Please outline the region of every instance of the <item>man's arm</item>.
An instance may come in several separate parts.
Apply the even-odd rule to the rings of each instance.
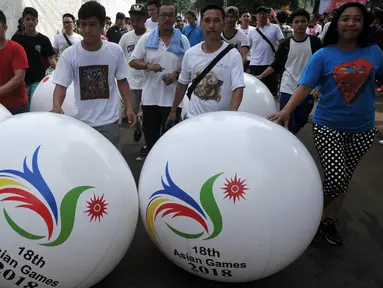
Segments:
[[[62,105],[65,99],[66,95],[66,91],[69,86],[73,80],[74,77],[71,65],[67,57],[68,51],[67,49],[61,56],[56,68],[53,78],[53,82],[56,86],[53,95],[53,107],[52,112],[59,113],[63,114]]]
[[[24,82],[25,75],[26,71],[25,69],[20,69],[18,70],[14,70],[14,74],[15,74],[9,81],[2,86],[0,88],[0,96],[5,95],[12,92],[22,85]]]
[[[46,57],[49,64],[54,70],[56,67],[55,53],[54,49],[50,40],[45,36],[46,40],[45,38],[44,46],[46,47],[43,47],[44,55]]]
[[[176,89],[175,96],[172,107],[170,113],[175,115],[177,110],[177,109],[181,103],[185,95],[188,85],[185,85],[178,82]]]
[[[28,67],[28,62],[26,53],[24,49],[21,45],[17,44],[16,45],[13,49],[14,56],[12,60],[12,65],[14,72],[14,76],[6,83],[0,87],[0,95],[5,95],[11,92],[12,92],[23,84],[25,78],[26,70]]]
[[[235,53],[233,54],[235,55],[231,56],[232,62],[231,64],[230,62],[230,67],[232,67],[231,72],[231,79],[232,99],[230,107],[231,112],[232,111],[237,111],[241,103],[243,95],[243,90],[245,86],[244,79],[244,75],[243,66],[241,62],[241,56],[238,52],[238,51],[233,49],[233,50],[228,53]]]
[[[135,126],[137,120],[136,116],[133,111],[132,108],[131,100],[130,89],[128,82],[126,78],[125,78],[121,80],[117,80],[117,83],[119,91],[124,102],[125,108],[124,114],[125,112],[125,114],[128,118],[129,125],[131,128]]]
[[[237,111],[242,101],[243,95],[243,87],[242,87],[234,90],[232,94],[232,99],[230,109],[230,111]]]

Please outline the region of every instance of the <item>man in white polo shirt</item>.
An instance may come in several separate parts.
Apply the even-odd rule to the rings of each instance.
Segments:
[[[278,47],[280,41],[284,39],[283,33],[278,25],[268,22],[268,14],[270,10],[267,7],[261,6],[256,11],[258,26],[253,30],[249,31],[249,36],[251,43],[251,48],[250,73],[255,76],[263,73],[274,60],[274,54]],[[274,73],[262,79],[262,81],[268,88],[273,95],[276,96],[278,84],[277,79],[277,75]]]
[[[164,2],[160,8],[159,19],[159,25],[149,33],[144,34],[137,43],[129,62],[130,67],[139,70],[146,70],[144,82],[142,89],[143,128],[148,151],[149,152],[165,130],[165,124],[173,103],[177,81],[181,68],[182,61],[185,53],[190,47],[189,41],[185,35],[182,35],[178,28],[174,28],[177,12],[176,7],[170,2]],[[177,111],[179,119],[181,112],[180,107]]]

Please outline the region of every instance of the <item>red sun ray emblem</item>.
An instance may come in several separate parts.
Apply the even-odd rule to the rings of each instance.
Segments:
[[[238,199],[239,202],[240,198],[241,198],[245,199],[244,195],[246,194],[244,190],[248,190],[248,188],[246,188],[245,179],[241,180],[241,178],[237,178],[237,174],[235,174],[234,179],[232,177],[229,181],[226,177],[225,187],[221,188],[226,191],[224,192],[226,195],[223,199],[229,198],[229,200],[233,199],[234,203],[234,205]]]
[[[86,203],[88,204],[86,208],[89,209],[83,213],[88,213],[88,216],[91,216],[90,221],[91,223],[94,219],[96,222],[97,218],[99,222],[100,222],[104,215],[108,215],[107,211],[106,213],[108,203],[104,200],[104,195],[100,196],[102,197],[96,197],[94,194],[94,198],[92,198]]]

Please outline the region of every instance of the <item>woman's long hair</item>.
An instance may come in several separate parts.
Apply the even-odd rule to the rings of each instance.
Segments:
[[[328,29],[323,40],[323,45],[324,47],[328,45],[333,45],[337,43],[339,39],[339,33],[337,29],[338,22],[342,13],[348,8],[353,7],[359,8],[362,13],[363,17],[363,29],[360,34],[357,40],[357,45],[361,47],[366,47],[370,45],[369,33],[370,31],[370,25],[372,22],[372,20],[368,13],[367,9],[364,5],[357,2],[350,2],[344,4],[340,7],[338,9],[334,16]]]

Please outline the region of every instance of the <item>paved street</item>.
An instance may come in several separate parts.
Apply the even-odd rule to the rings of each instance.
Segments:
[[[194,276],[177,267],[156,249],[147,235],[142,223],[139,223],[134,240],[127,254],[113,273],[94,288],[109,288],[132,287],[144,288],[181,287],[235,287],[242,288],[246,287],[267,288],[295,287],[312,288],[383,288],[383,152],[383,146],[378,144],[378,140],[383,138],[383,97],[379,97],[377,101],[377,125],[381,131],[372,148],[360,164],[354,176],[341,218],[340,230],[345,239],[345,245],[339,248],[330,246],[326,243],[316,248],[310,248],[292,265],[279,273],[264,280],[245,284],[228,284],[211,282]],[[132,132],[123,127],[123,153],[131,168],[137,181],[143,162],[136,161],[140,146],[132,141]],[[298,136],[319,163],[311,136],[312,125],[308,124]]]

